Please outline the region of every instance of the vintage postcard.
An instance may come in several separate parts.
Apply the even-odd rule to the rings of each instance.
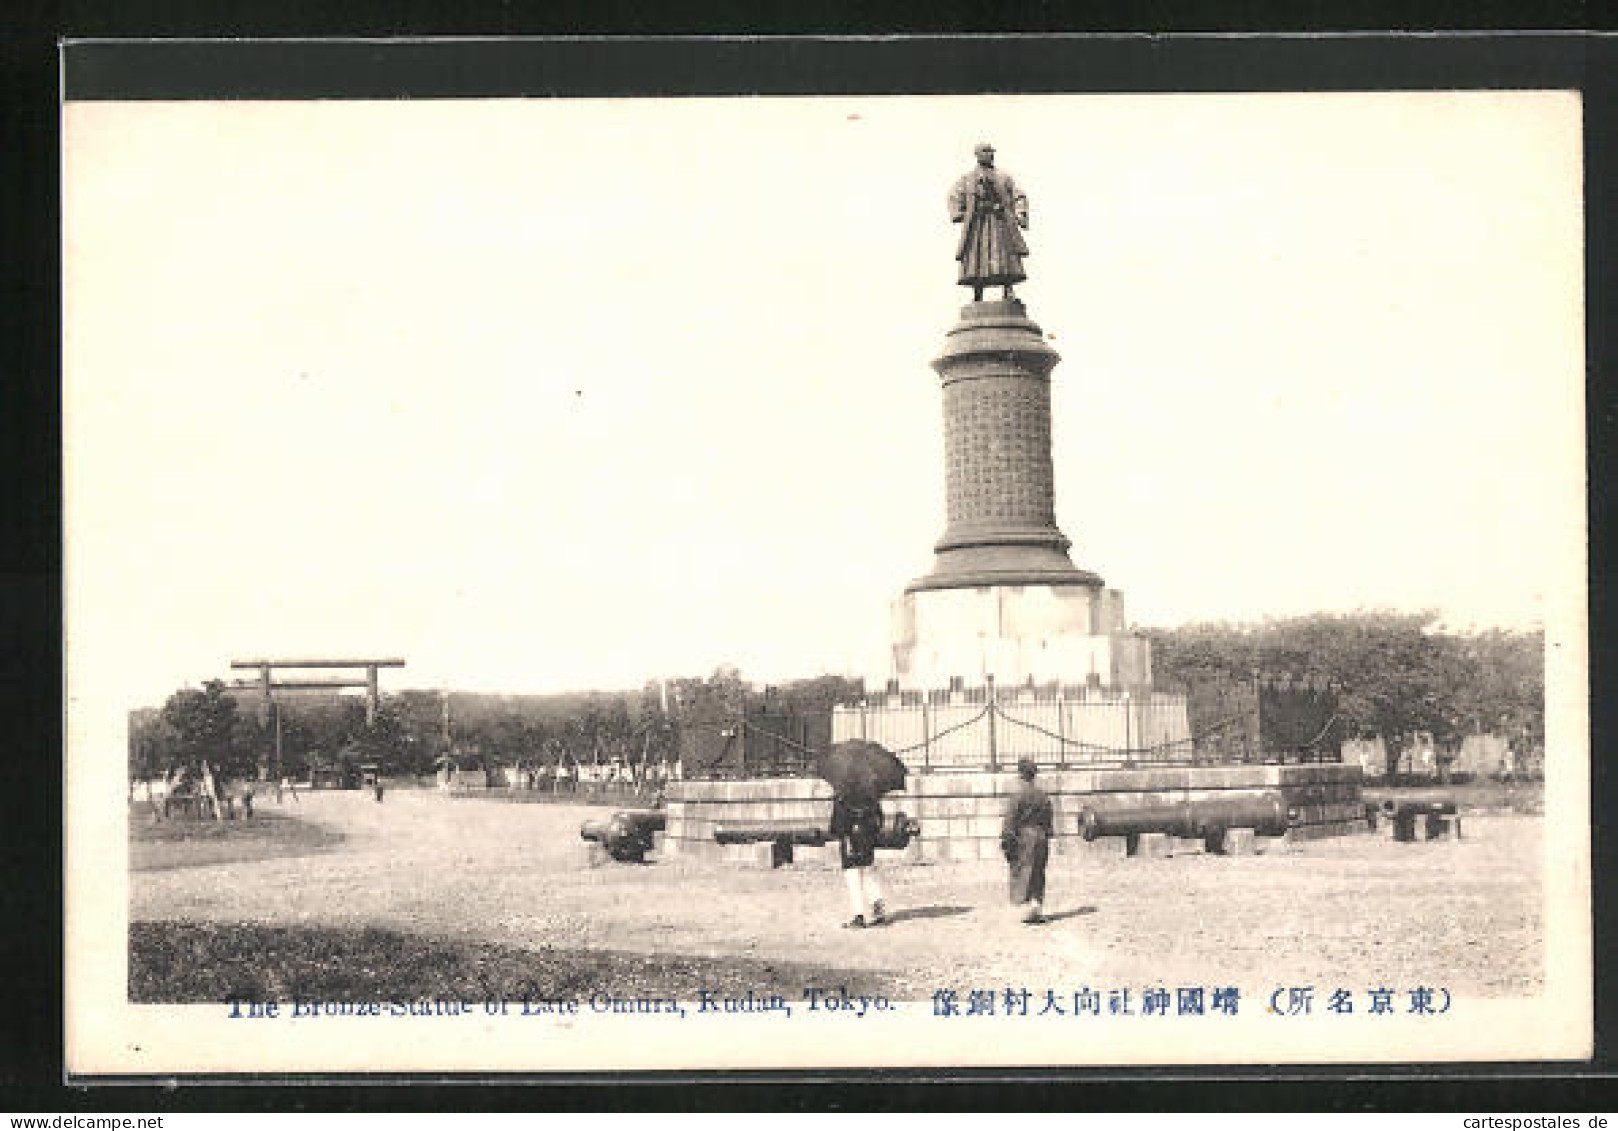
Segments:
[[[67,1068],[76,1075],[1063,1067],[1584,1060],[1593,1046],[1585,635],[1583,223],[1580,94],[1553,91],[241,101],[67,101],[64,111]]]

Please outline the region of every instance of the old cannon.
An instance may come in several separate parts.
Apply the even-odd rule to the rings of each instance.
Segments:
[[[1387,797],[1381,803],[1382,814],[1391,822],[1394,840],[1411,843],[1419,839],[1437,839],[1452,830],[1458,838],[1460,830],[1456,804],[1451,796],[1437,794],[1410,796],[1398,799]],[[1423,826],[1423,838],[1417,835],[1418,820]]]
[[[1230,829],[1251,828],[1258,835],[1278,836],[1286,833],[1291,815],[1277,793],[1226,798],[1191,799],[1113,808],[1084,808],[1079,817],[1081,833],[1087,842],[1105,836],[1138,836],[1149,832],[1216,842]]]
[[[729,845],[772,842],[778,845],[778,854],[786,855],[786,849],[793,845],[820,846],[836,839],[824,827],[800,822],[751,822],[722,825],[715,829],[714,836],[718,844]],[[920,835],[920,823],[901,812],[886,814],[874,845],[880,849],[902,850],[907,847],[912,839]]]
[[[607,820],[588,820],[579,828],[582,840],[600,844],[614,860],[621,862],[643,862],[645,854],[653,847],[654,834],[665,830],[666,812],[659,809],[616,810]]]
[[[1377,802],[1384,817],[1392,817],[1398,809],[1411,806],[1420,807],[1430,807],[1426,811],[1453,814],[1455,810],[1454,796],[1450,791],[1441,789],[1420,789],[1414,790],[1401,789],[1397,790],[1366,790],[1366,800]]]

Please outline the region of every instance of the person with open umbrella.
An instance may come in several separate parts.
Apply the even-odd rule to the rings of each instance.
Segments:
[[[874,872],[875,844],[883,822],[880,801],[873,797],[841,794],[834,796],[829,832],[839,838],[840,863],[845,880],[852,915],[844,926],[856,929],[883,924],[887,918],[880,884]]]
[[[882,889],[874,871],[875,848],[883,826],[881,794],[904,786],[905,768],[901,760],[878,744],[856,740],[835,744],[817,758],[816,772],[833,786],[834,796],[828,832],[839,839],[840,858],[852,914],[845,926],[857,929],[884,924],[887,918]]]

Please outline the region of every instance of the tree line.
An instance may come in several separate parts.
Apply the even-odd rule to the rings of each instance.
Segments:
[[[775,710],[803,714],[823,712],[862,693],[860,681],[830,675],[760,689],[746,681],[734,666],[722,666],[707,676],[647,682],[639,691],[518,695],[410,690],[383,695],[370,722],[363,698],[330,694],[281,695],[268,705],[253,691],[228,688],[221,680],[175,691],[162,706],[131,711],[129,729],[129,771],[132,779],[163,777],[177,771],[199,774],[203,762],[224,779],[284,775],[304,779],[315,769],[333,770],[344,779],[356,778],[360,766],[373,765],[385,776],[429,775],[445,765],[492,774],[499,767],[520,766],[542,771],[615,764],[633,771],[678,760],[681,729],[741,711]]]
[[[522,764],[537,769],[612,764],[636,768],[676,761],[682,729],[752,710],[813,717],[864,695],[863,682],[831,675],[761,689],[749,683],[735,667],[723,666],[707,676],[649,682],[638,691],[523,695],[406,691],[382,696],[371,724],[363,701],[352,697],[283,695],[267,710],[254,693],[232,691],[217,681],[174,692],[161,707],[131,712],[128,765],[133,778],[160,776],[177,768],[198,769],[204,760],[227,779],[275,773],[279,732],[279,772],[302,777],[318,766],[354,767],[372,763],[388,776],[430,774],[447,760],[467,771]],[[1336,691],[1338,713],[1348,737],[1383,737],[1392,765],[1407,746],[1427,734],[1440,750],[1454,751],[1468,734],[1493,732],[1528,750],[1544,745],[1543,633],[1494,629],[1467,633],[1443,628],[1434,613],[1363,612],[1322,614],[1244,624],[1211,623],[1142,631],[1152,643],[1155,686],[1199,695],[1267,673],[1324,681]]]
[[[1383,738],[1391,774],[1402,752],[1426,734],[1442,757],[1453,757],[1468,734],[1497,733],[1525,751],[1544,748],[1544,632],[1496,629],[1469,632],[1443,628],[1437,614],[1363,611],[1348,614],[1323,613],[1244,624],[1210,623],[1144,631],[1152,643],[1154,681],[1157,687],[1190,691],[1277,674],[1329,683],[1337,695],[1337,713],[1347,738]]]

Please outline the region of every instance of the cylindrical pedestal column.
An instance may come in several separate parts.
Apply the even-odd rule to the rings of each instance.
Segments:
[[[934,570],[907,586],[907,591],[992,585],[1103,585],[1101,577],[1076,567],[1067,554],[1071,544],[1055,524],[1051,436],[1050,373],[1060,359],[1017,300],[972,303],[963,309],[961,321],[949,332],[943,353],[932,364],[943,380],[948,527],[937,544]]]

